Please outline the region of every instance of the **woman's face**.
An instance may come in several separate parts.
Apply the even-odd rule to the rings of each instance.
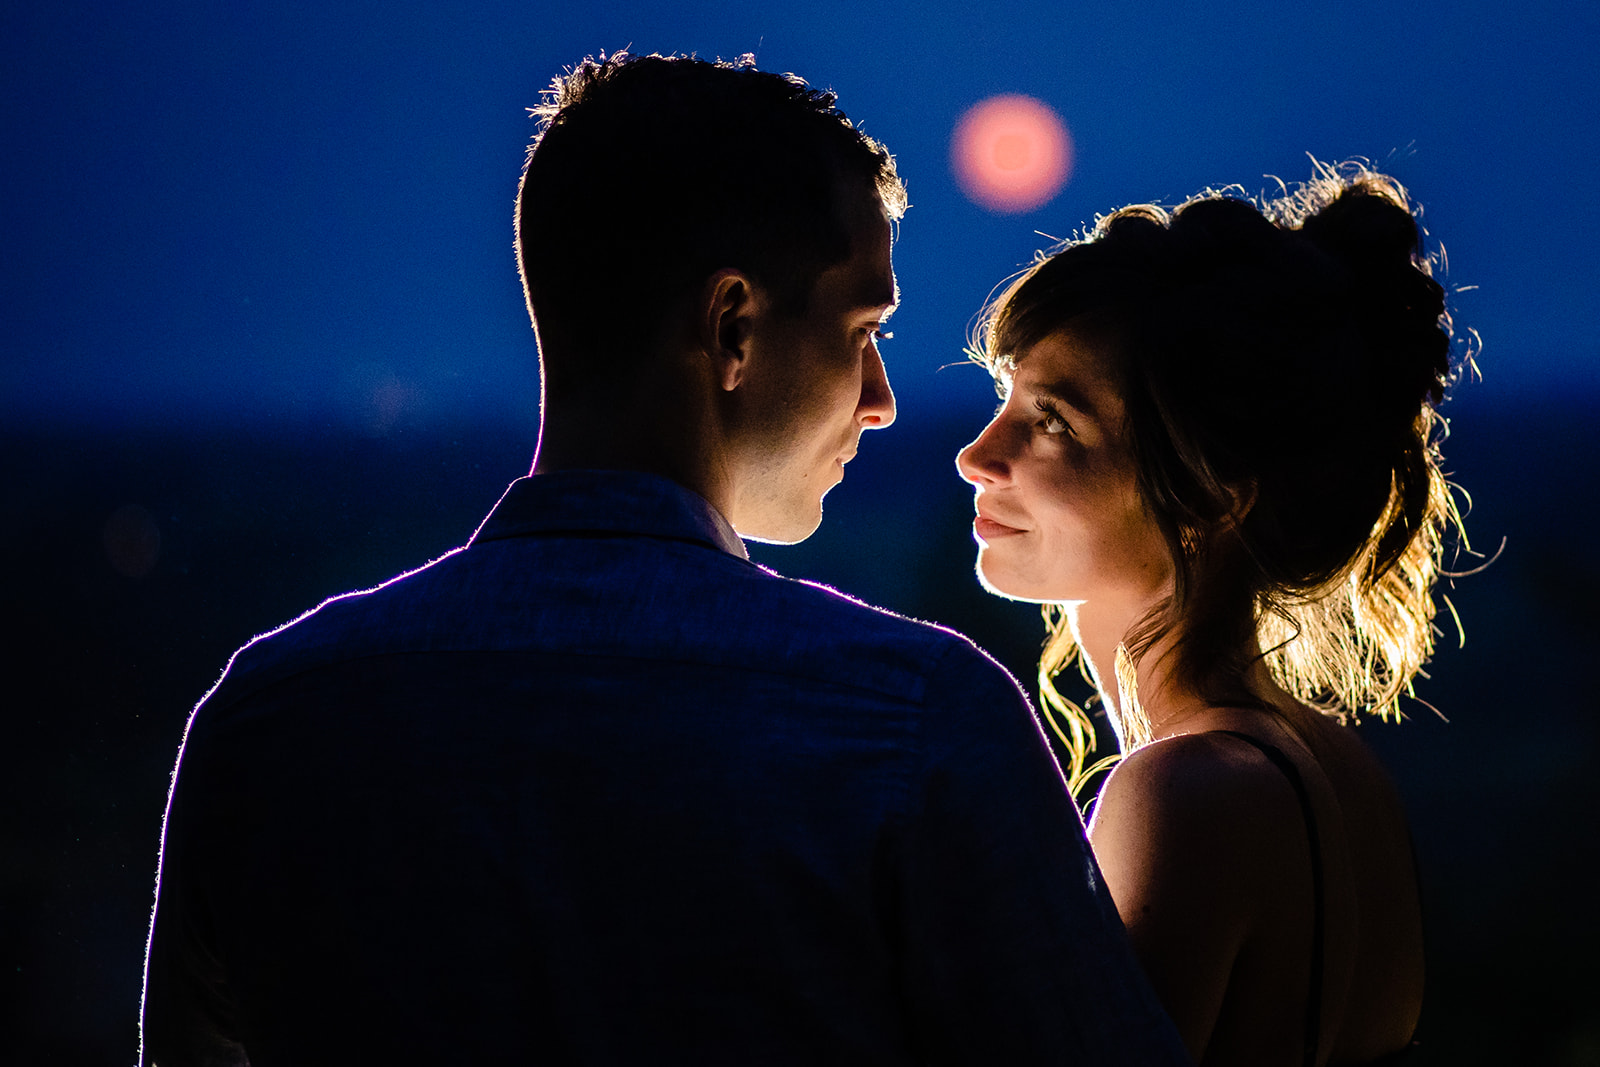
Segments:
[[[1173,567],[1165,541],[1138,492],[1135,466],[1125,436],[1125,406],[1110,369],[1108,346],[1090,343],[1071,333],[1054,333],[1019,355],[1004,389],[1004,403],[981,435],[957,456],[958,470],[977,489],[974,531],[979,547],[977,570],[981,581],[992,593],[1027,601],[1107,603],[1141,613],[1169,591]]]

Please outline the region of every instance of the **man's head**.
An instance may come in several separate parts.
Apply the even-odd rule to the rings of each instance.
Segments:
[[[562,385],[612,380],[669,343],[677,316],[707,277],[721,268],[738,267],[777,296],[789,313],[801,313],[817,275],[850,255],[849,205],[843,202],[855,188],[875,191],[892,220],[905,210],[905,194],[886,149],[853,127],[828,92],[809,89],[798,77],[757,71],[749,56],[732,63],[622,53],[586,62],[555,82],[536,114],[542,124],[530,152],[517,202],[518,255],[528,302],[539,333],[545,375]]]
[[[724,270],[708,282],[701,305],[700,349],[718,377],[715,421],[720,430],[720,462],[728,474],[719,506],[742,535],[760,540],[791,544],[809,536],[820,524],[822,497],[843,478],[843,466],[854,456],[863,430],[887,427],[895,417],[895,403],[877,347],[884,322],[899,300],[892,267],[890,221],[877,199],[858,195],[851,211],[849,258],[824,269],[808,290],[804,314],[788,313],[780,300],[737,270]]]
[[[689,458],[663,459],[659,468],[708,496],[745,536],[781,541],[802,540],[820,520],[820,502],[864,428],[889,424],[895,409],[875,346],[876,329],[897,300],[889,254],[892,224],[906,208],[905,193],[886,149],[851,126],[829,93],[809,89],[799,78],[756,71],[747,57],[735,63],[621,54],[583,63],[550,90],[518,196],[518,250],[525,290],[539,338],[545,395],[545,453],[556,424],[564,451],[596,452],[585,418],[610,407],[636,439],[592,465],[642,466],[640,452],[685,448]]]

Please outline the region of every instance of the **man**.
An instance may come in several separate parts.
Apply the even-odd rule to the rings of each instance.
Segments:
[[[147,971],[143,1060],[152,1063],[497,1063],[890,1064],[936,1062],[1181,1063],[1178,1041],[1136,970],[1038,726],[1013,680],[963,638],[770,573],[748,562],[740,536],[794,542],[811,533],[863,430],[889,425],[895,410],[875,336],[897,299],[889,245],[905,197],[889,156],[804,83],[737,64],[616,55],[558,80],[523,178],[518,221],[521,268],[541,350],[543,427],[533,475],[514,483],[466,548],[374,590],[340,598],[241,651],[190,721],[169,806]]]

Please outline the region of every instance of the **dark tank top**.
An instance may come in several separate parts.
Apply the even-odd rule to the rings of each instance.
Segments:
[[[1319,832],[1308,790],[1295,764],[1278,748],[1249,735],[1231,730],[1218,730],[1222,734],[1242,740],[1257,749],[1285,775],[1296,794],[1304,820],[1309,846],[1313,887],[1313,923],[1308,994],[1304,1026],[1304,1067],[1315,1067],[1320,1041],[1320,1012],[1323,984],[1325,952],[1325,883]],[[1365,1063],[1371,1067],[1384,1067],[1405,1062],[1415,1045],[1414,1041],[1396,1051]]]

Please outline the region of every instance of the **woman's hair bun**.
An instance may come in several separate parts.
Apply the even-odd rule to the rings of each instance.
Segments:
[[[1302,193],[1299,204],[1307,209],[1297,228],[1301,236],[1337,261],[1346,273],[1345,301],[1368,351],[1375,399],[1392,394],[1397,410],[1415,410],[1416,403],[1440,403],[1450,376],[1450,336],[1443,288],[1433,278],[1421,245],[1421,234],[1403,189],[1393,179],[1366,171],[1320,204]]]
[[[1378,180],[1374,177],[1345,188],[1333,199],[1306,217],[1299,225],[1299,232],[1329,252],[1350,263],[1373,266],[1409,266],[1420,252],[1420,235],[1415,220],[1390,182]]]

